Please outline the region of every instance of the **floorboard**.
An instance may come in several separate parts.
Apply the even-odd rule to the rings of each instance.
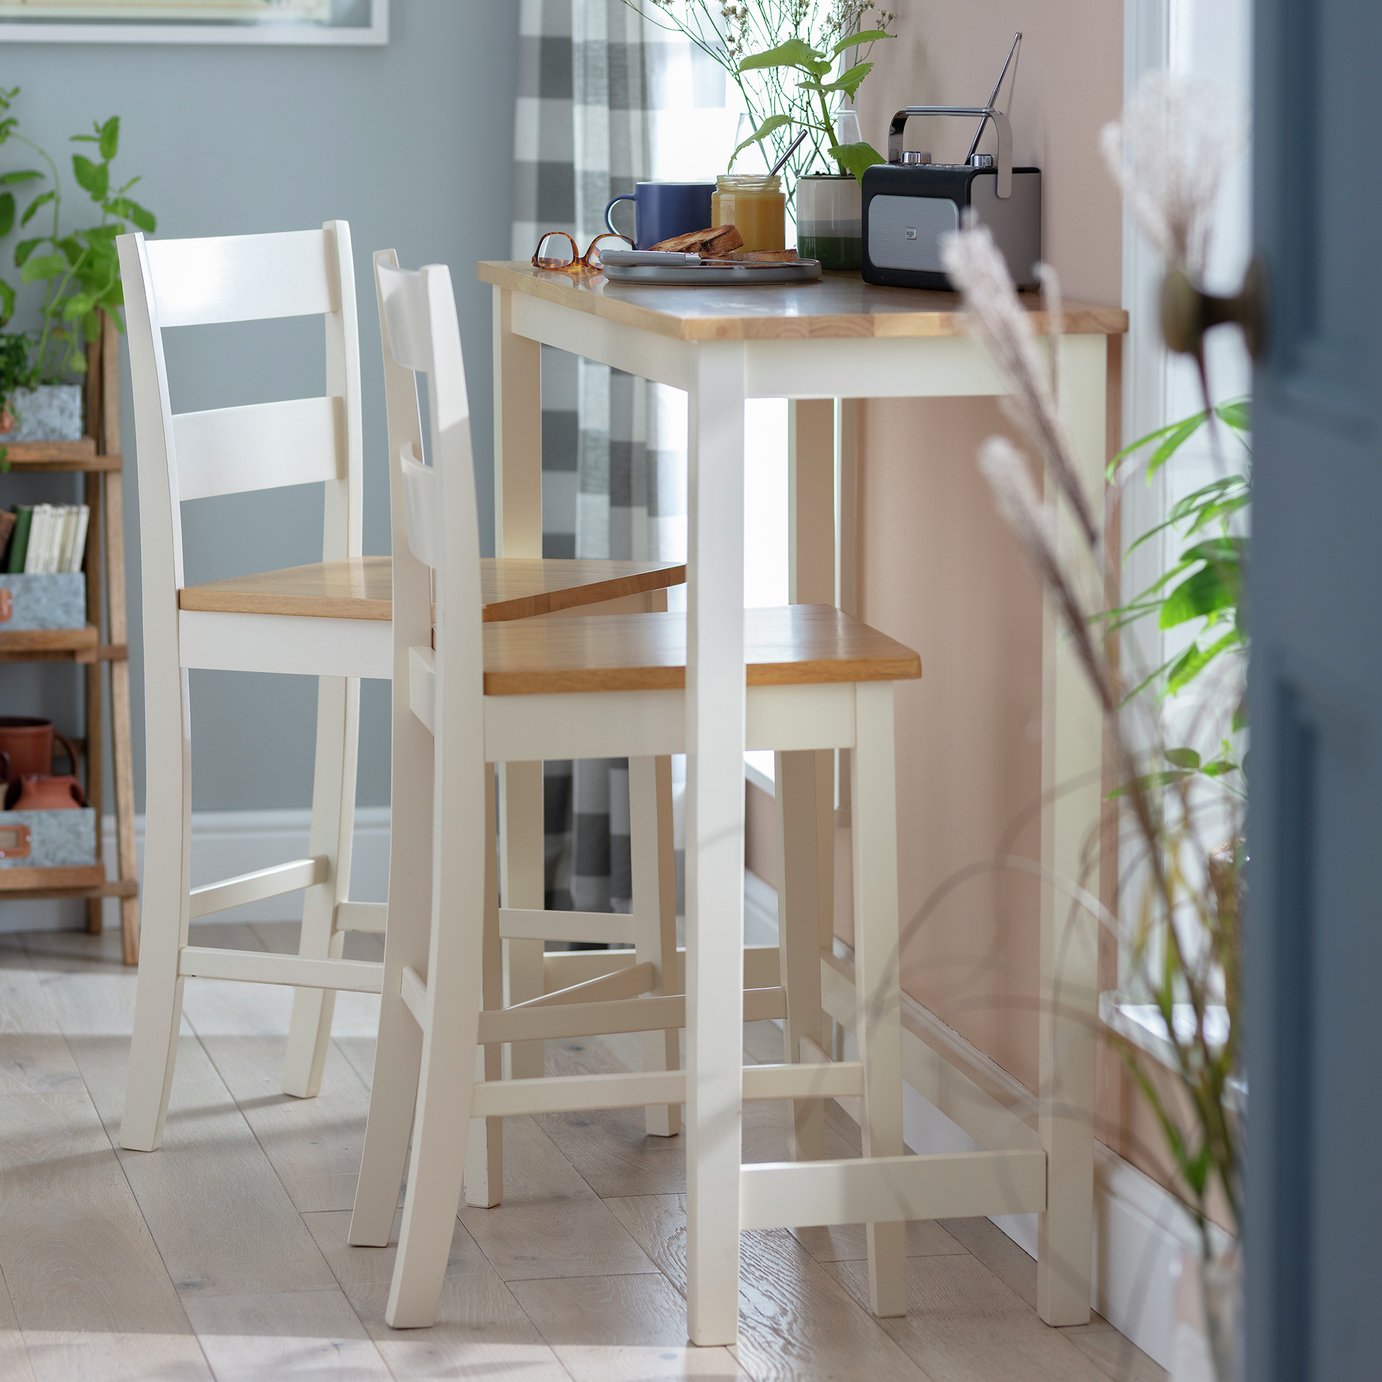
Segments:
[[[987,1218],[944,1221],[945,1230],[1002,1281],[1030,1308],[1036,1309],[1037,1271],[1035,1260]],[[1060,1333],[1111,1377],[1124,1382],[1165,1382],[1166,1373],[1126,1337],[1096,1313],[1088,1325],[1064,1328]]]
[[[300,1213],[342,1209],[352,1206],[368,1106],[368,1089],[335,1042],[329,1044],[321,1094],[313,1099],[296,1099],[282,1093],[282,1075],[293,990],[276,986],[202,980],[189,986],[185,1007],[187,1019]]]
[[[217,1382],[260,1382],[274,1378],[319,1378],[339,1382],[387,1382],[391,1373],[340,1289],[290,1291],[243,1295],[192,1295],[184,1303]]]
[[[505,1121],[504,1201],[493,1209],[462,1207],[460,1219],[504,1281],[567,1276],[604,1276],[653,1272],[657,1270],[606,1204],[591,1189],[532,1118],[512,1118]]]
[[[77,1378],[142,1378],[156,1362],[159,1376],[178,1380],[209,1377],[205,1361],[153,1239],[86,1090],[0,1097],[0,1261],[15,1322],[22,1332],[28,1361],[37,1382]]]
[[[568,1376],[508,1287],[462,1225],[458,1225],[446,1271],[436,1323],[431,1330],[393,1331],[383,1319],[397,1248],[352,1248],[347,1244],[348,1212],[312,1213],[304,1217],[346,1295],[396,1378],[409,1380],[496,1376],[521,1382],[543,1382]],[[398,1229],[396,1222],[392,1238],[396,1245]]]
[[[119,1152],[121,1165],[178,1291],[238,1295],[283,1290],[329,1289],[335,1282],[276,1172],[198,1039],[190,1034],[181,1036],[163,1147],[154,1153]],[[133,997],[133,976],[124,970],[89,973],[76,969],[55,975],[48,986],[84,1078],[112,1140],[117,1139],[124,1080]],[[194,1012],[197,998],[193,993],[184,1006]],[[188,981],[189,990],[206,981]]]
[[[878,1321],[880,1327],[903,1348],[933,1382],[992,1382],[1020,1359],[1023,1382],[1103,1382],[1106,1375],[1059,1331],[1043,1325],[1034,1311],[976,1259],[968,1254],[908,1258],[908,1308],[906,1317]],[[843,1261],[827,1267],[863,1307],[868,1297],[867,1264]]]
[[[830,1275],[785,1229],[746,1233],[741,1240],[740,1338],[734,1352],[747,1372],[756,1379],[815,1379],[848,1382],[861,1377],[880,1377],[926,1381],[924,1376],[858,1306]],[[642,1196],[609,1201],[611,1207],[680,1294],[685,1294],[685,1200],[679,1196]]]
[[[153,1154],[115,1152],[135,983],[112,934],[0,937],[0,1382],[180,1382],[184,1379],[510,1379],[514,1382],[681,1377],[939,1382],[1157,1382],[1165,1376],[1101,1319],[1077,1330],[1046,1330],[1032,1308],[1036,1272],[1030,1258],[985,1219],[908,1226],[909,1317],[878,1323],[864,1309],[863,1231],[853,1227],[744,1235],[741,1331],[735,1349],[691,1349],[685,1338],[684,1138],[647,1138],[641,1110],[507,1120],[504,1203],[491,1210],[461,1209],[434,1329],[394,1332],[382,1321],[396,1249],[353,1249],[345,1242],[373,1058],[376,997],[340,995],[322,1097],[304,1102],[283,1097],[279,1087],[291,992],[267,986],[190,982],[165,1148]],[[552,1073],[638,1068],[637,1037],[549,1044]],[[778,1102],[746,1105],[744,1156],[754,1162],[787,1157],[788,1107]],[[197,943],[294,950],[296,925],[198,923]],[[858,1128],[840,1106],[827,1105],[827,1155],[858,1155]],[[748,1059],[780,1060],[780,1034],[767,1023],[746,1030]],[[377,959],[379,937],[351,936],[348,954]]]
[[[3,1274],[0,1270],[0,1377],[18,1382],[34,1382],[34,1377],[23,1338],[9,1295]]]
[[[540,1330],[572,1378],[579,1382],[640,1382],[644,1379],[685,1378],[738,1378],[745,1377],[728,1348],[695,1348],[686,1343],[685,1303],[663,1275],[656,1273],[605,1277],[591,1276],[525,1281],[512,1287],[521,1305]]]

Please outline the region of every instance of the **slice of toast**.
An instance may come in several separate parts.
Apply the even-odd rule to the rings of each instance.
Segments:
[[[668,238],[649,247],[653,250],[699,254],[703,257],[720,257],[743,246],[742,237],[734,225],[709,228]]]
[[[735,249],[719,257],[741,263],[793,263],[798,261],[798,251],[795,247],[782,250],[761,250]]]

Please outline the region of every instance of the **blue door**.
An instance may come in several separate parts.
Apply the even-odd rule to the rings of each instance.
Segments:
[[[1256,239],[1267,270],[1269,339],[1255,379],[1254,557],[1249,590],[1253,637],[1248,900],[1245,932],[1247,987],[1246,1044],[1250,1093],[1247,1172],[1248,1364],[1249,1382],[1375,1382],[1382,1377],[1382,348],[1382,152],[1382,7],[1377,0],[1257,0],[1254,110]]]

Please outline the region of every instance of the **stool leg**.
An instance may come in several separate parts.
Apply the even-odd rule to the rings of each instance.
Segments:
[[[824,1025],[822,1012],[817,821],[817,754],[809,751],[776,754],[776,800],[778,831],[778,930],[782,981],[787,991],[787,1017],[784,1023],[785,1059],[789,1064],[803,1060],[802,1039],[824,1046]],[[824,1102],[817,1099],[794,1101],[790,1153],[795,1160],[818,1160],[824,1157]]]
[[[475,1207],[493,1208],[502,1201],[503,1141],[503,1118],[470,1119],[463,1185],[465,1204]],[[487,770],[485,838],[489,845],[484,914],[482,1005],[485,1010],[502,1008],[503,1004],[503,943],[500,937],[497,876],[494,858],[497,840],[493,773]],[[476,1049],[476,1081],[497,1081],[503,1078],[502,1045],[490,1045]]]
[[[664,757],[629,760],[630,823],[633,907],[636,920],[637,962],[651,961],[656,969],[652,993],[675,991],[666,973],[676,958],[675,866],[673,837],[671,759]],[[680,1039],[677,1027],[642,1034],[642,1064],[644,1070],[676,1070],[680,1064]],[[680,1105],[648,1107],[646,1118],[647,1133],[654,1136],[675,1136],[681,1129]]]
[[[542,766],[540,762],[503,764],[499,767],[500,891],[503,907],[539,910],[545,906],[545,864]],[[540,996],[544,990],[543,942],[524,939],[505,942],[503,958],[507,1003],[512,1004]],[[545,1044],[539,1040],[511,1044],[507,1063],[508,1073],[511,1078],[543,1077],[545,1070]]]
[[[489,777],[487,769],[483,792],[472,779],[464,782],[466,763],[443,754],[435,820],[431,930],[427,968],[428,988],[416,1116],[399,1248],[385,1318],[393,1328],[426,1327],[433,1323],[455,1230],[463,1176],[463,1151],[469,1126],[482,991],[485,905],[479,892],[497,886],[490,860],[495,845],[484,833]]]
[[[900,939],[896,831],[896,790],[893,727],[893,686],[880,681],[856,686],[856,742],[851,758],[856,1004],[856,1038],[864,1073],[862,1152],[866,1158],[903,1154],[900,1019]],[[876,1316],[898,1316],[906,1313],[905,1223],[869,1223],[867,1233],[871,1309]]]
[[[432,833],[434,746],[432,735],[410,710],[406,682],[394,687],[392,795],[387,927],[381,989],[381,1011],[367,1125],[348,1241],[357,1246],[386,1246],[390,1239],[408,1153],[422,1053],[423,1032],[402,999],[401,984],[404,967],[426,974],[432,897]]]
[[[146,662],[146,726],[147,740],[146,837],[143,885],[143,927],[130,1058],[120,1133],[121,1148],[152,1152],[161,1144],[181,1022],[183,982],[179,974],[180,953],[188,938],[190,837],[190,735],[188,675],[184,670],[156,667],[150,647]]]
[[[358,680],[324,676],[319,681],[316,757],[309,855],[328,859],[328,872],[325,881],[307,891],[298,954],[313,957],[340,957],[345,935],[335,929],[336,908],[348,895],[354,823],[358,748]],[[319,1092],[331,1031],[336,992],[328,989],[298,989],[295,993],[287,1047],[283,1085],[285,1093],[297,1097],[314,1097]]]

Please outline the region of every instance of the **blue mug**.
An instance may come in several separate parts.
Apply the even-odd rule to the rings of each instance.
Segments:
[[[612,199],[606,208],[605,219],[610,233],[621,234],[612,221],[613,208],[621,201],[632,201],[635,207],[633,240],[636,248],[645,249],[666,239],[711,227],[711,200],[716,184],[707,182],[663,182],[649,181],[637,183],[633,194],[622,194]]]

